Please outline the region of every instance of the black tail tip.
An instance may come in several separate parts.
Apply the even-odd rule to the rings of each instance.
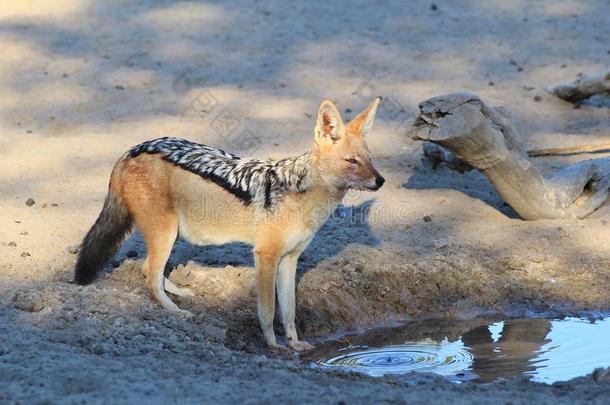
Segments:
[[[97,274],[96,273],[86,272],[79,271],[77,267],[74,276],[74,283],[75,283],[79,285],[88,285],[92,283],[97,278]]]
[[[74,283],[80,285],[88,285],[94,282],[96,278],[95,276],[92,276],[88,274],[87,275],[83,275],[75,274],[74,277]]]

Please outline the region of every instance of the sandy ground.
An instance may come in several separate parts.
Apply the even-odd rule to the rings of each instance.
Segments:
[[[483,313],[534,311],[555,314],[610,310],[610,204],[584,220],[521,222],[481,175],[473,171],[463,175],[442,167],[434,171],[421,161],[421,146],[403,136],[408,120],[415,116],[418,102],[430,96],[461,90],[475,92],[491,105],[504,106],[532,146],[568,145],[608,140],[609,109],[584,106],[578,109],[545,93],[544,86],[608,67],[610,60],[610,4],[606,1],[464,1],[360,2],[232,2],[108,1],[91,3],[73,0],[12,2],[0,0],[0,150],[0,402],[130,402],[134,400],[199,402],[210,400],[260,402],[270,400],[331,402],[443,402],[470,403],[494,401],[550,403],[584,401],[603,402],[610,394],[610,386],[588,377],[550,387],[519,380],[483,385],[454,385],[434,377],[374,378],[309,370],[296,360],[267,359],[254,313],[252,257],[247,246],[194,247],[179,241],[170,260],[171,279],[194,290],[195,298],[175,300],[197,316],[187,321],[169,316],[148,298],[138,267],[146,252],[137,233],[124,245],[107,277],[83,289],[70,283],[75,256],[69,247],[78,243],[100,211],[113,162],[130,146],[153,137],[172,135],[263,158],[279,157],[307,150],[312,144],[313,116],[322,98],[333,98],[349,119],[379,94],[387,97],[369,140],[377,165],[388,181],[379,192],[349,194],[344,207],[323,227],[299,263],[298,318],[300,333],[314,341],[328,335],[388,322],[435,317],[459,320]],[[586,156],[535,159],[542,170],[548,173]]]

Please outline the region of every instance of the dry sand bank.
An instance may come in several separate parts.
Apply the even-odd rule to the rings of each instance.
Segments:
[[[555,312],[610,309],[610,208],[608,204],[586,220],[525,222],[515,218],[482,175],[472,172],[462,175],[443,168],[434,171],[421,162],[421,147],[402,136],[406,120],[415,116],[419,100],[462,89],[477,93],[492,105],[504,106],[532,147],[607,140],[610,118],[607,108],[575,107],[545,94],[543,86],[607,67],[610,62],[610,4],[605,1],[438,1],[434,11],[428,1],[352,3],[214,2],[89,2],[61,1],[0,2],[0,44],[4,50],[0,68],[0,273],[0,400],[84,402],[151,400],[257,402],[267,400],[337,402],[397,401],[426,402],[432,397],[441,402],[533,401],[540,403],[603,401],[610,393],[610,386],[587,378],[551,387],[520,381],[483,385],[452,385],[431,377],[414,377],[414,387],[392,377],[381,380],[309,370],[297,363],[260,357],[264,350],[254,310],[252,256],[244,245],[198,248],[179,242],[171,259],[172,279],[195,290],[196,297],[178,303],[197,314],[190,322],[168,316],[147,297],[137,265],[145,253],[139,235],[132,237],[117,256],[116,271],[86,289],[68,283],[76,257],[67,248],[77,244],[100,211],[113,163],[128,147],[146,139],[174,135],[260,157],[282,156],[311,147],[314,114],[321,98],[333,98],[348,118],[378,95],[387,97],[369,142],[387,183],[378,193],[351,194],[342,213],[324,227],[299,262],[298,317],[300,331],[309,338],[383,322],[433,316],[460,318],[482,312],[521,309]],[[535,159],[544,172],[552,171],[586,156]],[[233,119],[230,129],[217,124],[227,110]],[[130,250],[139,256],[123,261]]]

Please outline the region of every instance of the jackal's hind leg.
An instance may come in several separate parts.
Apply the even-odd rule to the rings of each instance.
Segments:
[[[166,277],[164,277],[163,283],[165,291],[180,297],[191,297],[195,295],[190,289],[186,288],[178,287]],[[142,264],[140,268],[141,273],[145,276],[149,275],[148,274],[148,257]]]
[[[192,315],[189,311],[181,310],[166,294],[165,289],[170,289],[175,288],[180,291],[173,283],[165,283],[164,269],[177,235],[177,220],[173,214],[166,213],[158,216],[155,224],[145,223],[140,229],[147,244],[148,256],[142,271],[147,271],[146,278],[146,283],[149,293],[160,303],[162,307],[174,313],[185,315]]]
[[[186,288],[179,287],[177,286],[167,278],[164,278],[164,287],[165,291],[180,297],[190,297],[194,296],[194,294],[190,289]]]

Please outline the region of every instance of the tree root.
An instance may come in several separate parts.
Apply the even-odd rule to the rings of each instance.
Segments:
[[[610,158],[589,160],[569,166],[547,179],[528,160],[526,149],[516,129],[499,110],[489,107],[476,95],[465,93],[457,93],[428,99],[419,105],[420,113],[409,133],[413,139],[431,142],[438,146],[425,148],[427,156],[448,157],[452,155],[439,151],[439,146],[447,150],[464,163],[481,171],[492,183],[500,195],[523,219],[532,220],[562,218],[583,218],[599,208],[607,200],[610,189]]]

